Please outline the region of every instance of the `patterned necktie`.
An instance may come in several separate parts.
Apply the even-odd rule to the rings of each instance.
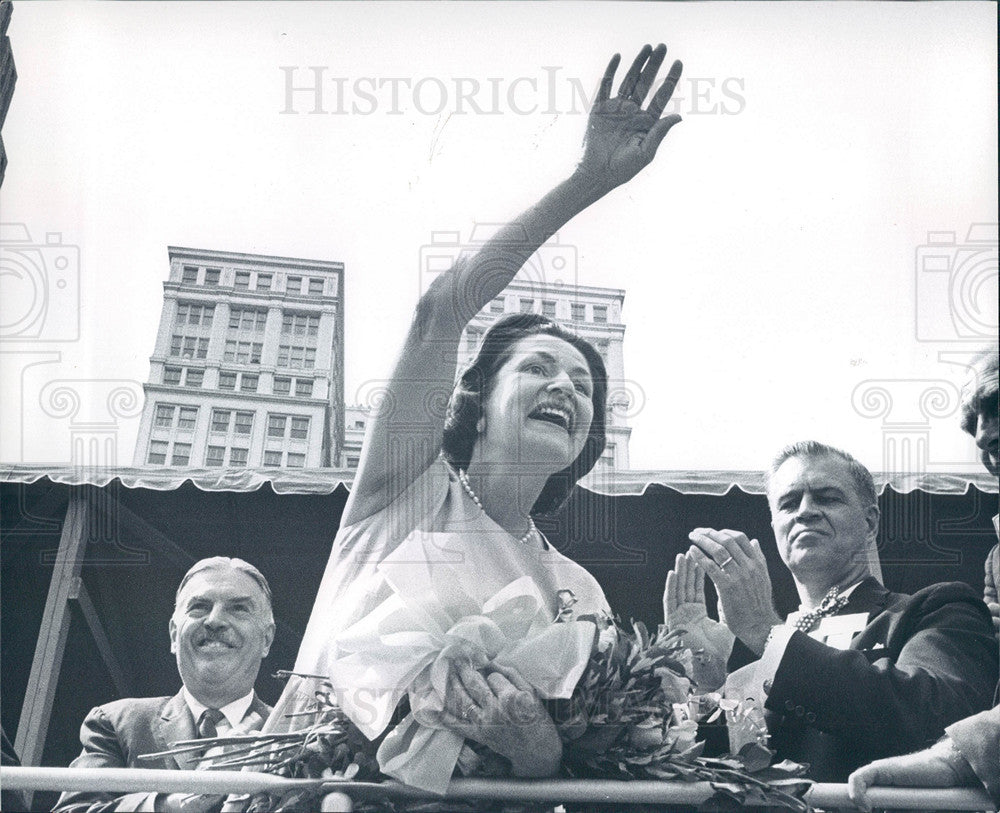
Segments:
[[[220,710],[211,708],[207,708],[200,716],[197,726],[199,738],[210,739],[218,737],[217,724],[224,718],[224,714]]]
[[[802,615],[794,624],[795,628],[807,634],[815,628],[821,619],[834,614],[847,604],[848,596],[839,596],[839,587],[834,586],[825,596],[818,607]]]

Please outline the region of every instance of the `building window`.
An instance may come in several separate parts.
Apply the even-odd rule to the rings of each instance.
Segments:
[[[268,414],[268,437],[284,438],[287,420],[287,416],[272,414]]]
[[[302,283],[302,276],[288,276],[286,284],[286,293],[292,294],[293,293],[297,294],[301,293]]]
[[[220,277],[220,269],[205,269],[204,286],[218,286]]]
[[[148,464],[159,465],[165,465],[168,448],[169,445],[167,441],[151,440],[147,460]]]
[[[250,435],[252,431],[254,413],[246,411],[237,411],[235,417],[234,433],[238,435]]]
[[[174,334],[171,341],[170,355],[186,358],[192,358],[205,359],[207,356],[208,342],[208,337],[186,337],[182,335]]]
[[[177,427],[180,430],[194,430],[198,412],[198,407],[191,407],[183,406],[179,408],[179,413]]]
[[[184,266],[182,274],[182,284],[197,284],[198,272],[198,268],[191,266]]]
[[[556,302],[551,300],[542,300],[542,315],[551,319],[556,319]]]
[[[203,384],[204,370],[200,369],[194,369],[188,368],[186,372],[185,382],[185,386],[191,388],[201,388]]]
[[[603,360],[607,363],[608,355],[609,348],[610,344],[608,340],[599,340],[596,344],[596,348]]]
[[[262,343],[256,342],[251,342],[227,340],[225,346],[223,360],[226,362],[244,364],[260,364],[262,349]]]
[[[250,281],[250,273],[246,271],[236,271],[234,278],[234,289],[241,290],[248,290]]]
[[[533,313],[534,300],[529,298],[520,298],[519,303],[519,309],[521,313]]]
[[[354,421],[353,429],[364,429],[366,424],[364,420],[358,419]]]
[[[211,431],[224,434],[228,432],[231,412],[227,410],[214,409],[212,413]]]
[[[466,336],[466,347],[469,352],[471,352],[476,350],[483,335],[481,331],[473,329],[469,329]]]
[[[171,463],[172,466],[184,466],[188,465],[190,459],[191,443],[175,443],[172,450]]]
[[[571,320],[581,322],[585,320],[585,304],[579,303],[571,303]]]
[[[236,386],[237,374],[232,372],[219,372],[219,389],[224,390],[235,390]]]
[[[282,460],[282,451],[264,451],[264,459],[263,463],[265,467],[280,467]]]
[[[234,448],[236,447],[230,449],[230,466],[246,466],[248,458],[248,449],[244,448]]]
[[[287,468],[303,468],[305,465],[305,454],[288,452],[287,457]]]
[[[316,349],[299,345],[289,345],[280,345],[277,362],[278,367],[285,367],[295,369],[311,369],[315,367]]]
[[[283,377],[275,377],[273,380],[273,394],[280,395],[289,395],[291,390],[291,378]]]
[[[300,379],[295,380],[295,395],[298,397],[311,397],[313,392],[313,385],[314,383],[312,379]]]
[[[243,392],[256,392],[258,388],[259,376],[244,373],[241,377],[240,386],[240,390]]]
[[[167,367],[164,369],[163,382],[164,384],[178,386],[180,385],[182,369],[174,367]]]
[[[324,280],[321,278],[310,278],[308,290],[309,294],[314,295],[322,295],[324,291]]]
[[[154,419],[154,426],[162,428],[171,428],[173,424],[173,419],[175,407],[171,405],[167,405],[157,404],[155,408]]]
[[[248,308],[231,308],[230,313],[229,328],[242,331],[262,332],[265,328],[267,313],[265,310]]]
[[[346,466],[351,469],[356,469],[359,465],[359,457],[355,456],[348,456],[346,459]]]
[[[608,319],[608,310],[607,306],[601,305],[593,305],[593,321],[596,323],[607,323]]]
[[[290,438],[298,440],[307,440],[310,420],[309,417],[297,417],[293,416],[291,419]]]
[[[492,300],[490,304],[490,314],[500,314],[505,312],[505,301],[503,297],[499,297]]]
[[[204,305],[192,303],[178,303],[177,314],[177,325],[185,324],[209,326],[211,325],[214,312],[214,305]]]
[[[256,280],[256,290],[267,291],[271,289],[272,281],[272,275],[270,274],[258,273]]]
[[[205,465],[208,466],[222,466],[224,461],[225,448],[220,446],[213,446],[209,445],[206,450]]]
[[[319,316],[314,314],[297,314],[285,312],[283,316],[282,329],[282,333],[286,335],[303,336],[318,336]]]

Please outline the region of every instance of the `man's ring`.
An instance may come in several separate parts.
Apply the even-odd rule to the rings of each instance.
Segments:
[[[727,565],[733,561],[733,557],[729,556],[726,560],[721,563],[720,563],[719,567],[724,570]]]

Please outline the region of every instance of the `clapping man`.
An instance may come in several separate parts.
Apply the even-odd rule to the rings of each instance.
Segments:
[[[856,771],[849,777],[849,791],[853,801],[867,810],[866,788],[875,785],[942,787],[983,784],[995,804],[1000,804],[1000,705],[995,705],[1000,698],[995,697],[993,708],[957,722],[946,729],[946,736],[932,747],[916,753],[879,760]],[[995,477],[1000,471],[1000,430],[998,426],[998,374],[1000,356],[996,347],[979,352],[973,360],[969,377],[963,389],[962,410],[962,428],[976,440],[984,467]],[[997,590],[1000,579],[1000,550],[995,544],[986,558],[984,599],[991,612],[994,628],[1000,632],[1000,607]],[[994,515],[993,523],[999,534],[998,517]]]
[[[270,589],[261,572],[241,559],[214,557],[197,562],[184,577],[176,593],[174,612],[169,622],[171,650],[175,655],[183,687],[174,697],[120,699],[91,710],[81,728],[82,753],[70,767],[192,769],[198,766],[199,752],[139,761],[142,755],[169,750],[172,742],[242,733],[260,728],[271,709],[255,695],[254,685],[262,659],[267,655],[275,633]],[[151,811],[201,813],[221,806],[224,797],[186,794],[122,793],[106,792],[63,793],[55,809],[59,813],[104,813],[108,811]]]
[[[911,596],[891,593],[869,574],[868,556],[878,533],[879,514],[874,483],[868,470],[846,452],[812,441],[793,445],[780,452],[768,475],[768,499],[779,556],[792,573],[802,605],[784,621],[774,611],[767,565],[758,542],[734,530],[697,529],[689,535],[693,544],[668,577],[665,604],[667,626],[687,629],[690,641],[709,662],[726,662],[726,696],[763,706],[772,744],[780,757],[810,764],[809,776],[819,781],[845,781],[853,769],[877,757],[900,754],[936,741],[949,723],[989,706],[997,678],[997,646],[987,608],[970,586],[954,583],[934,585]],[[707,619],[702,581],[705,573],[713,580],[725,625]]]

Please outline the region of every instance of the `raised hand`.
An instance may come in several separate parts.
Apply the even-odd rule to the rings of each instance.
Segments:
[[[705,574],[689,555],[678,554],[675,560],[675,567],[667,576],[664,597],[664,612],[665,624],[669,630],[685,630],[682,639],[683,644],[691,649],[694,657],[694,680],[700,690],[707,691],[717,689],[726,680],[726,664],[732,648],[734,636],[723,624],[708,618],[704,590]]]
[[[647,45],[640,51],[620,84],[618,94],[612,98],[611,93],[620,58],[618,54],[613,55],[605,73],[589,117],[583,156],[577,170],[608,190],[628,181],[653,160],[660,143],[674,124],[682,119],[679,115],[671,114],[661,118],[661,114],[669,101],[682,72],[682,62],[674,61],[665,79],[653,96],[647,108],[643,109],[645,99],[665,58],[667,46],[660,44],[654,49]]]
[[[697,528],[688,535],[693,544],[688,553],[712,580],[718,594],[721,608],[720,613],[729,629],[758,655],[763,653],[770,628],[783,622],[774,609],[771,584],[766,561],[757,540],[751,541],[739,531]]]

